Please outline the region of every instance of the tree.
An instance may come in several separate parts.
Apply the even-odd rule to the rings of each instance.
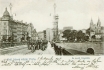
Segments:
[[[85,36],[85,32],[84,34],[81,30],[77,32],[77,41],[84,41]]]
[[[80,30],[81,31],[71,30],[65,30],[63,33],[63,37],[67,39],[67,41],[70,41],[74,42],[75,40],[80,41],[86,41],[88,37],[89,40],[88,36],[84,35],[86,34],[84,33]]]
[[[62,37],[67,39],[68,42],[70,40],[71,30],[66,30],[63,32],[63,36]]]
[[[77,31],[76,30],[72,30],[70,36],[71,34],[71,41],[75,41],[75,40],[77,37]]]
[[[87,41],[89,41],[89,36],[85,36],[84,40]]]

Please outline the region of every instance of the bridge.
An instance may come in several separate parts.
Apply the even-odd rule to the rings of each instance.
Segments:
[[[78,55],[77,54],[79,55],[84,54],[89,54],[100,55],[104,54],[104,42],[86,42],[84,43],[56,43],[56,45],[62,47],[63,49],[64,47],[66,51],[72,54]]]

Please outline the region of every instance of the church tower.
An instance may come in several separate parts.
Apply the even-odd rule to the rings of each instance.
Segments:
[[[94,28],[93,27],[93,21],[91,17],[90,25],[90,29]]]
[[[100,19],[98,18],[97,26],[99,26],[100,28],[101,24]]]
[[[96,33],[101,33],[101,23],[99,18],[98,17],[97,28]]]

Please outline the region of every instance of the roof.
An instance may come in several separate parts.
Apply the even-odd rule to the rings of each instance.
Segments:
[[[8,13],[7,8],[5,8],[5,13],[4,11],[3,16],[10,16],[9,11]]]

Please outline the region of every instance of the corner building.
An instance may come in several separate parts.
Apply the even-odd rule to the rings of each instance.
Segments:
[[[0,19],[0,27],[1,25],[0,30],[0,40],[1,42],[4,38],[5,41],[9,41],[8,40],[11,36],[13,39],[13,41],[18,42],[20,42],[22,40],[26,40],[27,34],[27,25],[28,27],[27,23],[22,23],[24,22],[20,21],[13,20],[13,19],[12,15],[11,17],[7,9],[6,7],[2,17]]]

